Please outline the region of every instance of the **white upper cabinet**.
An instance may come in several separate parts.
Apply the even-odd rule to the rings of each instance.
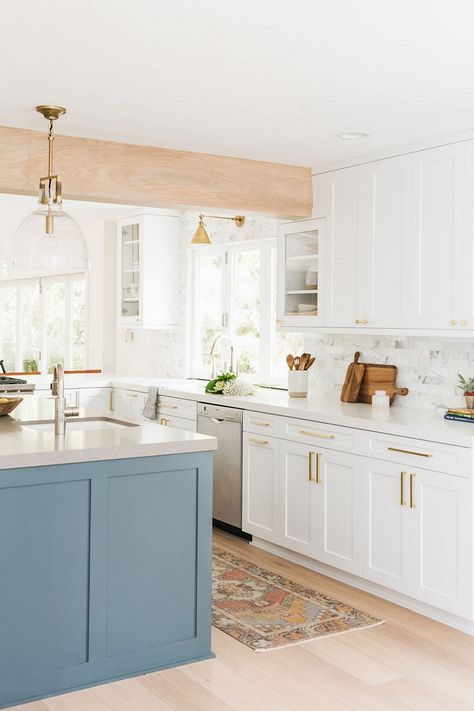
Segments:
[[[326,276],[320,264],[325,263],[324,228],[325,219],[313,219],[289,223],[282,223],[279,229],[278,246],[277,326],[301,328],[320,324],[325,302]]]
[[[118,279],[118,324],[123,325],[132,325],[145,328],[169,328],[177,325],[178,317],[178,289],[179,215],[176,211],[163,211],[159,214],[140,214],[120,220],[118,224]]]
[[[474,261],[474,141],[468,141],[338,170],[315,177],[315,214],[326,214],[327,234],[325,256],[320,268],[327,276],[325,308],[317,325],[337,328],[427,330],[456,331],[474,329],[474,281],[472,277]],[[321,204],[324,199],[326,206],[323,211]]]

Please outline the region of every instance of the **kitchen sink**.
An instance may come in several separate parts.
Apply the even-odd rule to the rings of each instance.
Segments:
[[[120,428],[138,427],[138,424],[106,417],[75,417],[67,419],[66,431],[76,431],[113,429]],[[19,424],[24,427],[38,431],[54,431],[54,420],[33,420],[31,421],[20,421]]]

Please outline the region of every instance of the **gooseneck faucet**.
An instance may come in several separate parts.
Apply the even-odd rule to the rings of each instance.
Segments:
[[[62,364],[58,364],[54,367],[53,376],[53,380],[51,388],[53,397],[55,401],[55,406],[54,429],[55,435],[65,435],[66,429],[66,417],[79,416],[79,411],[77,393],[76,394],[76,406],[67,406],[64,394],[64,370]]]
[[[230,347],[230,363],[229,372],[234,374],[234,347],[233,342],[231,338],[225,334],[219,333],[215,338],[212,344],[209,355],[212,365],[212,371],[211,378],[214,379],[215,375],[215,359],[216,357],[214,353],[216,345],[219,340],[223,340],[227,341]],[[226,370],[227,363],[223,364],[224,370]],[[238,374],[236,368],[235,373]]]

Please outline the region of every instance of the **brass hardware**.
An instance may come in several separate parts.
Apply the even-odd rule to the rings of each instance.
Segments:
[[[115,391],[113,390],[112,389],[109,393],[109,410],[111,411],[115,411]]]
[[[160,403],[159,401],[158,405],[158,409],[165,408],[174,409],[178,409],[178,406],[174,404],[166,403]]]
[[[361,325],[366,325],[368,324],[368,320],[366,319],[356,319],[355,322],[356,324]]]
[[[406,503],[406,502],[404,498],[404,478],[407,472],[403,471],[400,474],[400,505],[405,507]]]
[[[167,426],[169,424],[169,420],[166,418],[161,418],[160,421],[160,425]]]
[[[209,215],[205,215],[201,213],[199,216],[198,228],[196,230],[190,243],[195,245],[212,244],[205,226],[204,218],[213,219],[217,219],[232,220],[237,227],[242,227],[245,222],[245,217],[241,215],[237,215],[233,217]]]
[[[254,438],[250,438],[249,441],[256,444],[261,445],[266,445],[268,444],[268,440]]]
[[[390,451],[400,453],[423,457],[427,458],[431,458],[433,455],[428,453],[424,453],[407,450],[397,448],[393,447],[386,448]]]
[[[457,321],[453,319],[453,320],[450,321],[450,325],[453,326],[457,325],[458,322]]]
[[[308,478],[309,482],[313,482],[314,481],[312,475],[313,468],[312,465],[312,457],[315,453],[309,450],[308,455]]]
[[[466,320],[461,320],[460,324],[463,326],[464,326],[468,325],[468,321]]]
[[[58,106],[50,105],[36,105],[36,110],[44,116],[44,118],[50,121],[54,121],[60,116],[66,113],[66,109],[62,107]]]
[[[410,508],[412,509],[416,508],[416,505],[414,501],[414,480],[416,476],[416,474],[411,473],[410,476]]]
[[[250,421],[250,424],[257,426],[265,427],[270,426],[270,423],[261,421]]]
[[[316,483],[323,483],[321,479],[320,481],[319,475],[320,465],[320,453],[318,452],[316,452]]]
[[[303,430],[299,430],[299,433],[304,435],[311,436],[323,439],[335,439],[336,435],[332,434],[328,434],[311,431]]]

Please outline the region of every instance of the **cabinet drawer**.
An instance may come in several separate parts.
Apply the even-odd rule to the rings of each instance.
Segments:
[[[170,416],[196,420],[197,414],[197,404],[195,401],[186,399],[163,396],[159,395],[158,402],[158,409],[157,420],[159,421],[160,418]]]
[[[281,436],[292,441],[319,446],[340,451],[346,451],[356,453],[360,450],[360,443],[361,435],[360,431],[345,427],[341,427],[324,423],[283,418],[282,434]]]
[[[188,419],[180,417],[176,417],[173,415],[166,414],[161,415],[159,414],[156,421],[158,424],[192,432],[196,432],[196,421],[193,419]]]
[[[418,467],[447,473],[469,478],[472,465],[470,449],[428,441],[379,434],[369,433],[368,437],[364,439],[367,449],[365,453],[369,456],[387,461],[396,462],[405,467]]]
[[[243,429],[246,431],[258,434],[273,435],[279,435],[281,418],[267,414],[263,414],[258,412],[254,412],[244,411],[243,416]]]

